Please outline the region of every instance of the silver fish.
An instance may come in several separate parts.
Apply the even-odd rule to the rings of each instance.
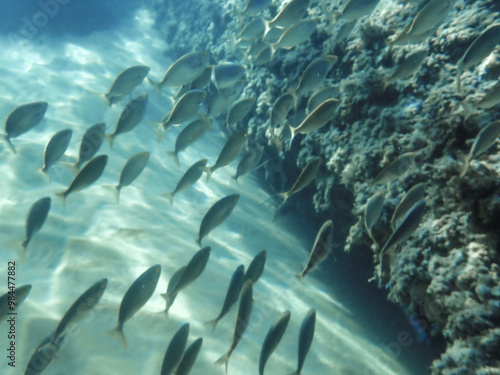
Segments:
[[[177,296],[178,292],[176,293],[172,293],[176,287],[180,279],[186,268],[186,266],[182,266],[182,267],[175,271],[171,278],[170,279],[167,288],[166,295],[170,294],[170,298],[169,299],[165,310],[167,314],[170,308],[173,304]]]
[[[236,84],[239,80],[240,81],[245,74],[245,70],[244,66],[236,63],[226,62],[222,62],[217,65],[213,67],[212,74],[212,81],[219,92],[220,91],[229,88]]]
[[[288,92],[281,95],[275,102],[272,108],[270,116],[271,127],[274,128],[280,127],[281,124],[284,123],[290,111],[294,105],[294,97]]]
[[[239,265],[233,274],[230,282],[222,308],[218,316],[213,320],[206,322],[205,325],[211,326],[213,333],[217,324],[229,311],[238,299],[242,288],[245,274],[243,265]]]
[[[129,132],[135,128],[142,120],[146,111],[148,97],[145,93],[135,98],[128,103],[122,112],[118,121],[115,131],[111,134],[106,134],[105,137],[108,141],[111,147],[112,147],[114,140],[118,135],[123,134]]]
[[[500,104],[500,81],[497,81],[497,82],[494,86],[490,88],[482,99],[477,103],[476,102],[476,107],[480,108],[481,109],[489,109]]]
[[[214,229],[226,220],[230,215],[234,209],[239,199],[240,195],[236,194],[232,194],[221,199],[214,204],[208,211],[203,218],[200,227],[198,237],[196,243],[201,247],[201,242],[203,238],[207,235]]]
[[[315,110],[316,108],[326,100],[332,98],[339,95],[339,91],[338,88],[332,87],[325,87],[320,89],[313,94],[308,100],[306,113],[308,114]]]
[[[45,197],[36,201],[31,207],[28,213],[26,221],[26,238],[21,244],[23,251],[21,255],[21,261],[25,260],[26,250],[33,236],[38,232],[39,232],[45,222],[49,212],[51,205],[51,197]]]
[[[13,153],[17,153],[11,141],[12,138],[15,138],[27,132],[36,126],[43,118],[48,106],[48,102],[40,101],[38,102],[34,102],[21,105],[15,108],[7,117],[5,123],[5,135],[2,136]]]
[[[263,375],[265,366],[269,358],[276,348],[280,342],[287,328],[290,318],[291,314],[288,310],[283,313],[280,316],[273,326],[269,330],[263,343],[261,350],[259,362],[259,375]]]
[[[335,18],[337,19],[341,17],[349,21],[353,21],[357,20],[362,17],[371,13],[379,3],[379,0],[348,0],[342,10],[337,14]]]
[[[381,77],[384,84],[384,91],[391,81],[405,79],[409,77],[416,71],[420,68],[420,66],[428,55],[429,54],[428,49],[423,49],[411,52],[402,59],[399,63],[392,75],[388,77]]]
[[[44,164],[42,168],[42,172],[46,174],[48,169],[52,166],[63,156],[69,145],[72,135],[72,129],[66,129],[56,133],[49,141],[46,146],[44,152]]]
[[[196,359],[201,348],[203,342],[203,338],[199,338],[193,342],[186,350],[178,366],[176,371],[176,375],[188,375]]]
[[[310,19],[305,19],[287,29],[281,36],[279,40],[275,43],[270,45],[272,49],[272,55],[273,57],[278,49],[290,49],[309,40],[312,34],[316,29],[317,21]]]
[[[126,350],[127,344],[125,336],[123,332],[123,326],[125,322],[132,318],[134,314],[144,306],[153,294],[158,282],[161,272],[161,265],[155,265],[148,269],[135,280],[124,295],[120,306],[118,318],[118,324],[116,328],[107,332],[108,335],[116,337],[120,343]]]
[[[491,123],[486,126],[480,131],[476,137],[472,146],[469,154],[465,162],[464,168],[461,174],[461,177],[465,176],[468,170],[469,166],[471,160],[485,151],[495,143],[497,139],[500,135],[500,119]]]
[[[215,365],[225,365],[226,371],[227,372],[228,363],[231,355],[234,350],[241,339],[249,323],[252,310],[253,293],[252,284],[251,280],[247,280],[244,284],[242,289],[240,302],[237,317],[233,338],[229,351],[215,362]]]
[[[141,174],[145,167],[150,157],[150,153],[146,151],[147,152],[141,152],[134,155],[129,158],[123,168],[120,175],[118,184],[115,188],[117,192],[117,202],[119,202],[120,192],[122,188],[129,185]]]
[[[171,155],[175,160],[177,165],[180,165],[178,156],[179,152],[184,150],[193,143],[202,137],[206,132],[210,130],[210,126],[211,120],[207,116],[203,115],[199,115],[200,117],[187,125],[178,135],[176,139],[174,151],[167,151],[167,154]]]
[[[416,168],[416,162],[415,162],[417,154],[414,152],[409,152],[400,155],[394,160],[384,167],[372,183],[372,185],[389,183],[405,174],[408,170]]]
[[[264,33],[265,29],[265,24],[262,18],[256,17],[244,26],[241,30],[239,34],[235,36],[235,43],[241,40],[248,40],[253,41],[262,37]]]
[[[0,324],[5,321],[7,317],[9,312],[17,312],[18,308],[26,298],[30,292],[32,287],[30,284],[17,287],[12,291],[10,291],[0,296]]]
[[[368,235],[372,240],[375,244],[378,249],[379,245],[373,236],[372,229],[375,224],[379,218],[382,211],[385,200],[385,192],[379,191],[370,197],[366,205],[364,213],[364,225]]]
[[[309,256],[308,262],[304,268],[299,274],[295,275],[298,279],[302,282],[305,276],[313,270],[327,257],[330,252],[332,248],[333,238],[333,224],[332,220],[327,220],[321,227],[317,234],[316,238]]]
[[[95,182],[102,174],[107,163],[108,158],[107,155],[99,155],[94,158],[86,164],[73,180],[68,188],[64,192],[56,194],[63,198],[63,204],[65,204],[65,201],[68,195],[77,192],[86,188]]]
[[[176,333],[171,340],[169,344],[166,352],[164,358],[161,371],[161,375],[169,375],[174,372],[181,360],[186,346],[189,332],[189,323],[185,323],[187,324],[182,325]]]
[[[257,66],[263,65],[269,63],[272,59],[272,49],[268,46],[266,46],[257,54],[253,60],[251,60],[252,63]]]
[[[190,167],[188,169],[181,178],[172,192],[168,193],[163,196],[169,199],[171,205],[173,204],[173,200],[175,195],[176,194],[183,191],[187,189],[195,183],[196,183],[203,173],[206,167],[207,159],[202,159],[195,163]]]
[[[243,282],[246,282],[247,280],[251,280],[253,286],[257,282],[263,273],[266,260],[267,252],[266,250],[263,250],[257,254],[252,261],[249,266],[245,274]]]
[[[219,155],[214,165],[206,169],[207,175],[207,182],[214,171],[231,163],[240,153],[247,138],[248,134],[246,130],[242,130],[236,132],[229,137]]]
[[[78,172],[82,164],[93,158],[101,146],[104,138],[105,130],[105,123],[100,123],[95,125],[94,125],[87,130],[84,135],[81,142],[79,152],[79,158],[74,166]]]
[[[63,344],[66,336],[61,336],[58,340],[54,342],[52,341],[53,333],[51,333],[44,339],[40,343],[35,350],[32,356],[29,361],[26,369],[24,375],[40,375],[48,366],[55,357],[59,350]]]
[[[140,65],[138,66],[133,66],[128,68],[123,71],[116,77],[107,93],[104,95],[107,101],[107,104],[110,106],[121,99],[123,97],[132,93],[133,89],[141,83],[148,74],[151,69],[147,66]]]
[[[244,155],[237,167],[236,173],[233,177],[236,181],[243,175],[244,175],[258,166],[262,158],[264,151],[264,146],[259,146],[258,148],[250,150]]]
[[[246,4],[244,8],[240,13],[241,15],[252,16],[258,15],[263,11],[267,9],[271,4],[272,0],[247,0]]]
[[[210,98],[208,106],[208,116],[213,118],[217,117],[226,111],[229,106],[238,98],[243,90],[244,86],[244,80],[239,80],[234,86],[223,90],[215,92]]]
[[[266,21],[266,25],[267,29],[276,28],[288,28],[299,22],[303,18],[307,11],[309,4],[309,0],[292,0],[282,8],[276,16],[270,21]]]
[[[322,161],[321,157],[318,157],[311,160],[304,168],[290,190],[277,194],[284,199],[283,203],[285,203],[290,196],[300,191],[306,187],[315,177],[319,169],[319,167]]]
[[[398,226],[401,221],[406,215],[411,208],[418,202],[424,199],[425,195],[425,183],[418,183],[408,190],[408,191],[403,197],[393,213],[391,220],[391,226],[393,230]]]
[[[307,355],[312,343],[314,335],[316,316],[316,309],[310,309],[306,314],[301,324],[299,335],[298,356],[298,361],[297,370],[291,375],[300,375]]]
[[[254,104],[255,98],[244,98],[235,102],[230,108],[228,112],[226,120],[226,124],[227,128],[237,124],[240,121],[246,117],[252,108]]]

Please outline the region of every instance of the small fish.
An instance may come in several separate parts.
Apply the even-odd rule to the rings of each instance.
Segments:
[[[311,160],[304,168],[290,190],[277,194],[284,199],[283,203],[285,203],[290,196],[300,191],[306,187],[315,177],[319,169],[319,167],[322,161],[321,157],[318,157]]]
[[[48,106],[48,102],[40,101],[38,102],[34,102],[21,105],[15,108],[7,117],[5,123],[5,134],[1,137],[6,141],[8,146],[13,153],[17,153],[11,141],[12,138],[15,138],[27,132],[36,126],[43,118]]]
[[[174,372],[181,360],[186,346],[189,332],[189,323],[186,323],[180,327],[171,340],[167,348],[164,358],[161,371],[161,375],[169,375]]]
[[[249,323],[252,310],[252,303],[253,299],[252,284],[251,280],[247,280],[244,284],[242,289],[240,302],[237,317],[233,338],[229,351],[215,362],[215,365],[225,365],[226,371],[227,372],[228,363],[231,355],[234,350],[241,339]]]
[[[249,266],[245,274],[243,282],[246,282],[247,280],[251,280],[253,286],[257,282],[263,273],[267,254],[266,250],[263,250],[257,254],[252,261]]]
[[[491,123],[486,126],[480,131],[476,137],[472,146],[469,154],[465,162],[464,168],[460,176],[460,177],[464,177],[468,170],[469,166],[471,160],[479,155],[484,152],[495,143],[497,139],[500,135],[500,119]]]
[[[212,74],[212,81],[219,92],[224,89],[230,88],[243,78],[242,77],[245,75],[245,70],[244,66],[236,63],[226,62],[222,62],[217,65],[213,67]]]
[[[74,166],[78,172],[82,164],[93,158],[101,146],[104,138],[105,130],[105,123],[99,123],[89,128],[85,133],[80,144],[79,157],[78,161],[76,162]]]
[[[335,16],[335,20],[341,17],[349,21],[353,21],[357,20],[362,17],[371,13],[379,3],[379,0],[348,0],[341,11]]]
[[[63,198],[63,204],[65,204],[65,201],[68,195],[82,190],[86,188],[95,182],[102,174],[107,163],[108,157],[107,155],[100,155],[95,157],[86,164],[73,180],[68,188],[64,192],[56,194]]]
[[[309,4],[309,0],[292,0],[282,8],[276,16],[271,20],[266,22],[266,29],[277,28],[285,29],[290,27],[299,22],[303,18],[307,11]]]
[[[203,89],[210,83],[211,79],[212,70],[212,66],[207,66],[199,77],[192,81],[190,89]]]
[[[276,348],[280,342],[287,328],[290,318],[291,314],[289,310],[283,312],[273,326],[269,330],[262,345],[259,362],[259,375],[263,375],[265,366],[269,358]]]
[[[207,116],[203,115],[199,115],[199,118],[195,120],[186,126],[178,135],[176,139],[174,151],[167,151],[167,154],[171,155],[175,160],[177,165],[180,166],[178,155],[178,153],[186,149],[190,145],[202,137],[206,132],[210,130],[210,126],[211,120]]]
[[[457,64],[457,74],[456,78],[457,86],[457,91],[461,91],[461,82],[460,78],[463,71],[464,70],[475,65],[491,54],[491,53],[500,42],[500,23],[489,26],[486,30],[485,30],[473,41]]]
[[[327,56],[316,58],[308,65],[302,74],[298,86],[294,89],[289,89],[288,92],[294,97],[294,106],[296,109],[299,100],[302,95],[318,88],[324,81],[329,71],[337,59],[337,56],[331,55],[327,55]]]
[[[65,335],[68,334],[67,329],[74,329],[76,324],[84,318],[100,300],[107,286],[107,279],[105,278],[95,283],[88,289],[75,301],[62,318],[55,331],[51,342],[55,343]]]
[[[377,248],[380,248],[372,233],[372,229],[375,224],[380,216],[382,211],[385,200],[385,192],[379,191],[371,196],[368,201],[365,208],[364,215],[364,225],[368,235],[373,241]]]
[[[169,199],[171,205],[172,205],[175,194],[179,193],[187,189],[191,186],[198,181],[198,180],[202,175],[206,167],[207,159],[202,159],[190,166],[178,182],[176,186],[173,191],[164,195],[163,196]]]
[[[120,192],[122,188],[129,185],[141,174],[145,167],[150,157],[150,153],[146,151],[138,153],[130,157],[125,164],[121,172],[118,185],[115,188],[117,192],[117,201],[119,204]]]
[[[27,248],[32,238],[35,234],[39,232],[45,222],[49,212],[51,205],[51,197],[45,197],[36,201],[31,207],[28,213],[26,221],[26,238],[21,244],[23,251],[21,255],[21,262],[25,260],[26,252]]]
[[[0,296],[0,324],[6,320],[9,312],[17,312],[18,308],[30,293],[32,286],[29,284],[18,287],[16,287],[13,292],[10,291]]]
[[[429,53],[427,48],[411,52],[402,59],[399,63],[392,75],[388,77],[381,77],[384,84],[384,91],[391,81],[400,80],[405,79],[409,77],[416,71],[420,68],[420,66],[428,55]]]
[[[268,44],[272,44],[277,42],[286,29],[282,28],[272,27],[270,29],[266,31],[264,36],[262,39],[263,42]]]
[[[281,36],[277,42],[270,45],[272,49],[272,55],[273,57],[278,49],[290,49],[309,40],[311,35],[316,29],[317,21],[310,19],[305,19],[287,29]]]
[[[127,344],[125,336],[123,332],[123,326],[125,322],[132,318],[134,314],[144,306],[153,294],[161,273],[161,265],[155,265],[148,269],[135,280],[124,295],[120,306],[118,320],[118,324],[116,328],[107,332],[108,335],[116,337],[120,343],[126,350]]]
[[[262,18],[256,17],[251,21],[244,26],[238,35],[235,36],[235,43],[239,42],[237,41],[248,40],[253,41],[259,39],[263,36],[265,29],[265,24]]]
[[[147,66],[140,65],[138,66],[133,66],[128,68],[123,71],[116,77],[107,93],[104,95],[109,106],[119,101],[123,97],[132,93],[133,89],[141,83],[148,74],[151,69]]]
[[[290,145],[292,144],[293,140],[297,134],[307,134],[312,132],[322,127],[328,123],[332,118],[338,106],[339,100],[334,98],[331,98],[326,100],[322,103],[303,120],[300,125],[295,128],[293,128],[290,124],[289,127],[291,134]]]
[[[425,201],[421,200],[414,205],[407,213],[393,232],[381,250],[380,249],[379,258],[378,273],[379,281],[381,281],[382,275],[383,263],[382,265],[383,258],[386,252],[393,247],[407,240],[413,233],[419,225],[425,213]]]
[[[44,164],[42,168],[42,172],[46,174],[48,169],[52,166],[63,156],[69,145],[72,135],[72,129],[66,129],[56,133],[49,141],[45,147],[43,161],[44,159]]]
[[[307,105],[306,113],[308,114],[315,110],[316,108],[326,100],[332,98],[339,95],[339,91],[338,88],[332,87],[325,87],[320,89],[313,94],[309,99]]]
[[[144,116],[146,109],[148,100],[148,96],[144,94],[135,98],[128,103],[122,112],[118,121],[115,131],[111,134],[106,134],[105,137],[108,141],[111,147],[112,147],[114,140],[118,135],[123,134],[129,132],[135,128],[142,120]]]
[[[48,366],[55,357],[64,342],[66,336],[61,336],[58,340],[54,342],[52,341],[53,333],[51,333],[44,339],[40,343],[35,350],[32,356],[29,361],[26,369],[24,375],[40,375]]]
[[[352,21],[346,20],[339,29],[336,35],[335,40],[338,45],[340,43],[347,39],[350,35],[350,34],[356,25],[357,24],[356,20]]]
[[[257,54],[253,60],[251,60],[252,63],[257,66],[263,65],[269,63],[272,59],[272,49],[268,46],[266,46]]]
[[[216,91],[210,98],[208,106],[208,116],[215,118],[225,112],[231,105],[240,95],[243,90],[244,86],[244,81],[240,80],[232,87],[225,89],[220,92]]]
[[[173,289],[164,294],[160,295],[166,300],[166,305],[165,314],[167,314],[170,306],[169,301],[173,295],[177,295],[181,290],[185,288],[194,281],[201,275],[205,268],[209,258],[211,251],[211,247],[205,247],[200,250],[193,256],[180,276],[178,280]]]
[[[321,227],[317,234],[316,238],[311,251],[309,257],[307,264],[301,272],[295,276],[302,282],[305,276],[313,270],[327,257],[330,252],[332,248],[333,238],[333,224],[332,220],[327,220]]]
[[[452,9],[453,1],[449,0],[431,0],[425,4],[415,17],[406,33],[410,37],[423,35],[435,29],[447,16],[450,10]]]
[[[160,136],[158,142],[162,140],[166,130],[172,126],[177,126],[190,119],[197,114],[206,96],[206,92],[202,90],[190,90],[185,94],[175,103],[173,109],[161,120],[162,131]]]
[[[481,109],[489,109],[494,107],[500,104],[500,81],[498,81],[493,87],[489,89],[483,98],[477,103],[476,102],[476,107],[480,108]]]
[[[313,340],[315,327],[316,317],[316,309],[310,309],[307,313],[301,324],[299,335],[298,356],[298,361],[297,370],[291,375],[300,375],[307,355]]]
[[[228,112],[226,120],[226,124],[227,128],[237,124],[240,121],[246,117],[252,108],[254,104],[255,98],[244,98],[235,102],[230,108]]]
[[[205,325],[211,326],[213,333],[218,322],[228,313],[231,308],[237,301],[239,297],[241,290],[243,286],[244,278],[245,274],[243,265],[239,265],[233,274],[230,282],[222,308],[218,316],[213,320],[206,322]]]
[[[193,342],[186,350],[179,364],[175,373],[177,375],[188,375],[198,355],[201,348],[203,342],[203,338],[199,338]]]
[[[424,199],[425,195],[425,183],[417,183],[405,194],[396,208],[391,218],[391,226],[393,230],[398,226],[401,221],[406,215],[411,208],[418,202]]]
[[[171,296],[170,297],[165,310],[167,315],[170,308],[173,304],[176,298],[178,293],[173,293],[171,292],[175,289],[180,278],[184,272],[186,268],[186,266],[182,266],[182,267],[175,271],[171,278],[170,279],[167,288],[166,294]]]
[[[289,113],[294,105],[294,97],[288,92],[281,95],[275,102],[272,108],[270,115],[270,122],[272,128],[277,128],[281,126],[285,121]]]
[[[259,15],[262,11],[266,10],[270,6],[272,1],[270,0],[247,0],[246,4],[244,8],[240,13],[241,16],[245,15],[248,16],[254,16]]]
[[[148,80],[156,87],[159,92],[166,86],[181,86],[189,83],[200,77],[200,76],[208,66],[210,57],[208,52],[204,51],[195,51],[182,56],[171,65],[167,70],[161,82],[156,82],[152,80]]]
[[[237,182],[238,178],[244,175],[258,166],[262,158],[264,151],[264,146],[259,146],[258,148],[250,150],[245,154],[238,165],[236,173],[233,177]]]
[[[234,209],[239,199],[240,195],[236,194],[232,194],[221,199],[214,204],[208,211],[203,218],[200,227],[198,237],[196,243],[201,247],[201,242],[203,238],[207,235],[214,229],[226,220],[230,215]]]
[[[414,152],[409,152],[401,155],[384,167],[372,183],[372,186],[379,184],[384,184],[389,183],[405,174],[407,171],[416,167],[416,163],[415,161],[417,154]]]
[[[214,165],[206,169],[207,175],[207,182],[214,171],[231,163],[240,153],[247,138],[248,134],[246,130],[242,130],[236,132],[229,137],[219,155]]]

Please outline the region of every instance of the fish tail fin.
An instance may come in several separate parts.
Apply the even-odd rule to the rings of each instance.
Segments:
[[[61,161],[59,164],[70,171],[73,175],[76,175],[78,173],[79,169],[79,163],[77,162],[73,163],[69,162],[65,162]]]
[[[303,283],[304,279],[305,276],[303,272],[300,272],[300,273],[293,275],[299,280],[300,280],[301,283]]]
[[[56,196],[60,197],[62,199],[63,207],[65,207],[65,203],[67,195],[67,192],[66,191],[62,192],[56,193]]]
[[[171,297],[168,293],[164,293],[160,295],[166,302],[166,306],[164,311],[163,312],[167,319],[168,319],[168,316],[169,310],[172,304],[171,301]]]
[[[228,352],[222,356],[217,360],[213,363],[216,365],[219,366],[225,365],[225,368],[227,374],[228,364],[230,357],[231,352]]]
[[[298,104],[298,96],[297,89],[287,89],[287,92],[293,97],[294,103],[294,109],[296,109]]]
[[[460,92],[461,90],[461,80],[462,68],[463,64],[461,60],[458,64],[457,69],[456,83],[457,87],[457,92]]]
[[[107,335],[116,339],[119,343],[124,349],[127,349],[127,343],[126,338],[122,330],[118,325],[116,328],[106,332]]]
[[[203,170],[207,173],[207,177],[206,181],[208,182],[210,178],[213,173],[214,169],[213,168],[215,167],[211,166],[213,167],[207,167]]]
[[[116,190],[115,197],[116,203],[119,204],[120,202],[120,193],[121,189],[118,184],[118,186],[115,187],[115,192]]]
[[[153,80],[149,78],[147,78],[149,83],[153,85],[155,88],[159,96],[161,96],[162,85],[161,82],[158,82]]]
[[[295,131],[295,127],[294,129],[289,123],[288,125],[291,135],[291,137],[289,143],[289,148],[290,150],[294,139],[296,135]]]
[[[460,178],[463,178],[466,174],[469,168],[471,158],[468,156],[465,161],[464,167],[461,173],[460,174]]]
[[[196,240],[197,245],[201,247],[201,239],[198,235],[198,238]]]
[[[464,122],[468,120],[468,119],[471,115],[473,110],[473,106],[469,103],[468,104],[464,98],[461,103],[464,108],[465,112],[465,115]]]
[[[3,135],[3,133],[0,137],[6,142],[9,149],[15,154],[17,154],[17,152],[10,139],[7,135]]]
[[[43,167],[37,170],[43,174],[45,179],[47,183],[50,183],[50,178],[47,171],[47,168]]]
[[[180,163],[177,153],[174,151],[166,151],[167,155],[168,155],[174,158],[174,160],[176,163],[177,167],[181,166],[180,165]]]
[[[239,175],[237,174],[233,175],[235,176],[231,176],[232,179],[236,181],[236,183],[240,184],[239,183],[238,181]]]
[[[208,321],[204,323],[204,327],[205,326],[211,329],[211,332],[214,333],[216,327],[218,322],[218,319],[213,319],[215,320]]]
[[[289,196],[288,192],[282,192],[277,194],[279,195],[278,196],[282,198],[283,198],[283,205],[286,202],[289,197]]]
[[[107,141],[111,149],[113,146],[114,138],[112,134],[105,134],[104,137]]]
[[[381,78],[383,85],[383,92],[385,92],[387,87],[389,84],[390,83],[388,77],[382,76]]]
[[[19,246],[17,250],[19,257],[19,261],[22,265],[25,262],[27,253],[27,248],[29,241],[28,237],[27,239],[26,239],[20,243],[20,248]]]
[[[170,205],[172,206],[173,204],[174,195],[172,191],[171,193],[162,194],[162,198],[163,197],[169,200]]]

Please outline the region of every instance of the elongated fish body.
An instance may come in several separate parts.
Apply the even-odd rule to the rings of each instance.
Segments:
[[[309,99],[307,105],[307,109],[306,113],[308,114],[315,110],[316,108],[326,100],[331,98],[335,98],[333,97],[340,94],[337,88],[333,87],[325,87],[321,89],[320,89],[313,94]]]
[[[316,315],[316,309],[310,309],[307,313],[301,324],[299,336],[298,355],[298,363],[297,370],[291,375],[300,375],[307,355],[313,340],[315,327]]]
[[[254,65],[258,66],[263,65],[269,63],[272,59],[272,48],[268,46],[266,46],[256,55],[254,59],[251,60]]]
[[[265,29],[265,24],[262,18],[258,17],[252,20],[243,27],[238,35],[235,36],[236,43],[243,41],[254,41],[259,39],[263,36]]]
[[[108,140],[110,141],[110,145],[112,146],[114,140],[118,135],[123,134],[129,132],[135,128],[142,120],[146,111],[147,104],[148,100],[148,96],[144,94],[132,99],[126,106],[122,112],[118,121],[115,131],[111,135],[107,135]]]
[[[186,350],[179,364],[175,373],[177,375],[188,375],[198,355],[201,348],[203,342],[203,338],[199,338],[193,342]]]
[[[214,229],[225,221],[230,215],[234,209],[239,199],[240,195],[238,194],[232,194],[221,199],[214,204],[207,212],[202,220],[199,231],[198,237],[196,241],[199,246],[201,246],[201,242],[203,238],[207,235]]]
[[[375,8],[379,2],[379,0],[349,0],[345,5],[343,9],[342,9],[337,17],[342,17],[350,21],[354,21],[366,15],[371,13]]]
[[[488,91],[485,95],[475,106],[481,109],[489,109],[499,104],[500,104],[500,81],[496,81],[498,82],[491,88]]]
[[[280,316],[273,326],[271,327],[266,336],[261,349],[259,363],[259,375],[263,375],[265,366],[269,358],[276,348],[280,342],[287,328],[290,318],[291,314],[288,310],[283,313]]]
[[[43,339],[40,343],[35,350],[32,356],[29,361],[26,369],[24,375],[38,375],[42,373],[48,366],[55,357],[58,351],[62,345],[66,336],[61,336],[56,340],[53,341],[53,337],[54,333],[50,333],[45,339]]]
[[[177,367],[181,360],[186,346],[189,332],[189,322],[180,327],[171,340],[167,348],[164,358],[161,371],[161,375],[169,375],[173,373]]]
[[[328,123],[332,118],[338,106],[339,100],[334,98],[331,98],[326,100],[322,103],[304,119],[298,127],[294,128],[289,125],[290,130],[291,134],[290,145],[292,144],[294,137],[298,134],[308,134],[322,127]]]
[[[29,284],[15,288],[14,293],[8,292],[0,296],[0,324],[7,319],[7,312],[17,312],[18,308],[26,298],[31,290],[32,286]]]
[[[249,266],[246,272],[244,278],[244,282],[251,279],[253,285],[256,283],[263,273],[267,254],[266,250],[263,250],[257,254],[252,261]]]
[[[145,167],[150,157],[150,153],[146,151],[147,152],[141,152],[134,155],[128,159],[121,172],[118,185],[114,188],[117,190],[118,201],[119,200],[120,192],[122,188],[129,185],[141,174]]]
[[[286,120],[288,114],[294,105],[294,97],[288,92],[281,95],[275,102],[271,111],[270,117],[271,127],[274,128],[280,127],[282,123]]]
[[[393,213],[391,220],[391,228],[395,229],[411,208],[418,202],[424,199],[425,195],[425,183],[418,183],[408,190],[408,191],[403,197]]]
[[[288,4],[284,6],[278,14],[271,20],[267,22],[267,28],[269,29],[273,27],[278,28],[288,28],[292,26],[298,22],[303,18],[307,11],[309,4],[309,0],[291,0]]]
[[[137,86],[142,82],[151,69],[147,66],[141,65],[133,66],[128,68],[123,71],[116,77],[107,93],[105,95],[108,105],[112,105],[114,103],[118,101],[123,97],[130,94],[136,86]]]
[[[437,27],[447,16],[452,7],[453,1],[449,0],[431,0],[423,6],[421,10],[417,14],[411,24],[410,27],[406,33],[411,37],[425,34],[429,31]]]
[[[233,126],[246,117],[252,108],[254,104],[254,98],[244,98],[237,101],[231,106],[227,115],[226,122],[227,127]]]
[[[228,62],[222,62],[213,67],[212,74],[212,81],[219,92],[220,91],[231,87],[241,80],[245,73],[245,69],[242,65],[234,63]]]
[[[461,87],[460,77],[463,71],[464,70],[480,62],[489,55],[500,42],[500,22],[489,27],[484,31],[473,41],[459,61],[457,67],[457,75],[456,79],[457,83],[457,90],[460,91]]]
[[[374,180],[372,185],[380,184],[389,183],[399,178],[403,175],[410,169],[415,167],[416,152],[409,152],[400,155],[394,160],[384,167]]]
[[[5,139],[12,152],[17,153],[10,140],[19,136],[27,132],[39,124],[43,117],[49,104],[43,101],[38,102],[34,102],[21,105],[15,108],[7,117],[5,123],[5,133],[6,131]]]
[[[299,192],[312,182],[316,175],[319,169],[322,159],[319,157],[311,160],[304,168],[301,172],[299,176],[290,190],[286,192],[280,193],[278,194],[284,199],[283,203],[285,203],[288,198],[292,195]]]
[[[59,194],[63,199],[63,204],[67,196],[75,192],[81,191],[89,186],[95,182],[102,174],[107,163],[108,158],[107,155],[99,155],[94,158],[86,164],[73,180],[68,188],[63,192]]]
[[[311,35],[316,29],[317,21],[310,19],[305,19],[287,29],[281,36],[279,40],[275,43],[270,45],[272,49],[273,55],[279,48],[286,49],[290,49],[309,40]]]
[[[200,117],[187,125],[178,135],[175,143],[175,147],[174,151],[166,152],[170,155],[175,159],[177,165],[180,165],[179,161],[178,154],[192,144],[202,137],[206,132],[210,130],[210,125],[211,121],[208,117],[204,115],[200,115]]]
[[[364,215],[364,225],[368,235],[379,249],[379,245],[374,238],[372,231],[373,226],[374,226],[381,214],[385,200],[385,194],[383,191],[379,191],[370,197],[366,205]]]
[[[218,316],[214,320],[204,323],[212,327],[212,332],[214,331],[218,321],[222,319],[229,311],[232,306],[236,303],[239,297],[244,281],[244,276],[245,274],[243,265],[239,265],[233,274],[229,285],[223,305],[221,310]]]
[[[167,288],[166,295],[170,295],[170,296],[167,301],[165,310],[165,314],[168,314],[168,312],[170,308],[173,304],[175,300],[178,293],[179,292],[173,293],[174,289],[176,289],[177,284],[179,281],[187,266],[183,266],[176,271],[174,273],[170,279]]]
[[[201,105],[205,99],[206,95],[206,91],[197,89],[195,90],[191,90],[184,94],[174,105],[173,109],[169,114],[167,119],[162,119],[162,126],[165,130],[171,126],[178,125],[188,120],[198,113]]]
[[[233,178],[237,181],[239,177],[244,175],[258,166],[262,158],[264,151],[264,146],[259,146],[258,148],[250,150],[243,156],[239,164],[238,164],[236,173]]]
[[[169,200],[172,206],[175,194],[179,193],[187,189],[199,180],[203,173],[206,167],[207,159],[203,159],[191,165],[181,178],[177,184],[174,190],[170,193],[166,194],[166,196]]]
[[[487,125],[479,132],[474,141],[469,154],[466,159],[463,171],[461,174],[461,177],[465,176],[468,170],[471,160],[477,156],[484,152],[495,143],[497,139],[500,135],[500,119]]]
[[[299,98],[305,93],[307,93],[316,89],[324,82],[329,71],[337,59],[337,56],[329,55],[328,56],[320,57],[313,60],[306,68],[302,74],[298,86],[294,89],[288,91],[294,98],[295,107],[297,107]]]
[[[161,82],[157,83],[153,81],[149,81],[156,85],[156,86],[159,91],[166,86],[181,86],[189,83],[198,78],[209,64],[209,53],[205,51],[195,51],[182,56],[171,65],[167,70]]]
[[[72,129],[66,129],[56,133],[49,141],[46,146],[44,152],[44,164],[41,170],[46,174],[48,169],[52,166],[63,156],[69,145],[72,135]]]
[[[258,15],[269,7],[271,3],[271,0],[247,0],[246,4],[244,8],[241,12],[242,15],[253,16]]]
[[[428,49],[422,49],[410,53],[402,59],[399,63],[396,69],[391,76],[382,78],[384,85],[384,91],[389,83],[395,80],[405,79],[409,77],[416,71],[420,68],[420,66],[425,59],[429,54]]]
[[[169,301],[173,295],[177,295],[181,290],[185,288],[195,280],[199,277],[204,270],[208,261],[210,255],[211,249],[210,247],[205,247],[197,252],[191,259],[175,284],[175,285],[171,290],[161,296],[166,300],[167,306],[165,312],[168,313],[168,309],[171,305]]]
[[[295,276],[302,281],[307,274],[313,270],[327,257],[330,252],[332,248],[333,238],[333,223],[331,220],[327,220],[322,226],[319,231],[317,235],[311,251],[309,257],[308,261],[306,265],[302,271]]]
[[[246,130],[241,130],[231,135],[229,139],[227,140],[216,161],[215,164],[207,169],[207,181],[213,172],[219,168],[226,166],[232,162],[240,153],[247,138],[248,134]]]
[[[116,336],[121,345],[126,349],[127,348],[127,344],[125,336],[123,332],[123,326],[125,322],[132,318],[134,314],[144,306],[153,294],[158,282],[161,272],[161,265],[155,265],[148,269],[135,280],[124,295],[120,306],[118,318],[118,325],[114,330],[108,331],[108,334]]]
[[[78,171],[82,164],[93,158],[101,146],[104,138],[105,130],[105,123],[100,123],[90,127],[85,133],[83,137],[80,145],[79,154],[79,160],[75,163],[75,167]]]
[[[21,259],[24,259],[25,253],[28,246],[33,236],[38,232],[39,232],[45,222],[49,212],[51,205],[51,197],[45,197],[36,201],[31,207],[28,213],[26,221],[26,238],[21,244],[23,248],[24,252]]]
[[[105,278],[95,283],[80,296],[73,304],[65,314],[56,328],[52,342],[56,342],[65,335],[68,328],[73,329],[74,325],[83,319],[100,300],[107,286],[107,279]]]
[[[244,284],[242,289],[240,302],[237,317],[233,338],[229,351],[215,362],[216,365],[225,365],[226,371],[227,372],[228,363],[231,355],[241,339],[249,323],[252,310],[253,295],[253,291],[252,284],[251,280],[247,280]]]

